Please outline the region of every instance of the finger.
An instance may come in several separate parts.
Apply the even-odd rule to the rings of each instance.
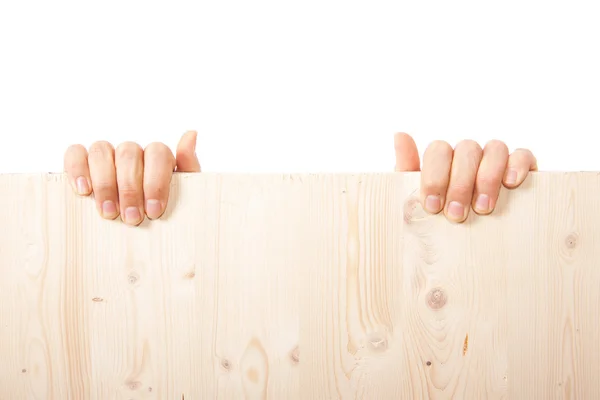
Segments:
[[[395,158],[396,161],[395,166],[395,171],[399,172],[420,171],[420,158],[416,144],[413,138],[409,135],[405,133],[398,133],[394,136]]]
[[[477,143],[471,140],[463,140],[455,147],[450,176],[450,180],[446,197],[445,214],[448,219],[454,222],[462,222],[467,218],[469,211],[473,195],[476,176],[482,157],[482,149]]]
[[[116,178],[114,160],[114,148],[111,143],[104,141],[100,141],[91,145],[89,150],[88,161],[92,186],[98,211],[103,218],[110,219],[114,219],[119,215],[117,182]]]
[[[423,157],[423,166],[421,174],[421,201],[425,209],[432,214],[436,214],[441,211],[444,203],[449,182],[453,153],[453,149],[447,142],[441,141],[433,141],[427,148]]]
[[[69,147],[66,151],[64,157],[64,169],[68,177],[73,190],[79,195],[86,196],[91,193],[91,181],[88,163],[88,153],[85,147],[79,144],[76,144]]]
[[[176,167],[178,172],[201,172],[200,164],[195,151],[197,139],[197,133],[194,131],[188,131],[181,138],[176,150]]]
[[[123,221],[129,225],[138,225],[143,221],[144,209],[143,176],[144,172],[143,155],[143,150],[137,143],[129,142],[125,142],[117,147],[115,160],[116,170],[119,198],[121,217]]]
[[[174,157],[171,150],[167,146],[162,143],[152,143],[145,148],[144,155],[144,169],[143,188],[145,200],[145,207],[146,215],[151,219],[159,218],[164,212],[169,198],[171,178],[176,165]]]
[[[483,156],[477,174],[472,206],[475,212],[479,214],[490,214],[495,207],[508,161],[508,148],[502,141],[492,140],[483,148]]]
[[[516,149],[509,157],[505,175],[503,180],[504,186],[510,189],[518,187],[526,178],[529,172],[538,170],[537,161],[531,151],[526,149]]]

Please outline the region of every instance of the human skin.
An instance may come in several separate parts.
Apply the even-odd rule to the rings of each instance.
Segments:
[[[201,172],[201,167],[195,151],[197,136],[196,131],[189,131],[182,135],[174,154],[165,143],[155,142],[143,148],[137,143],[126,141],[115,147],[107,141],[97,141],[87,149],[82,144],[74,144],[68,147],[64,155],[64,167],[74,191],[82,196],[94,195],[98,212],[104,218],[113,220],[120,216],[124,223],[134,226],[140,225],[146,216],[151,219],[158,219],[164,214],[169,198],[171,177],[174,172]],[[493,213],[502,185],[510,190],[519,187],[530,172],[537,170],[537,160],[529,149],[518,149],[510,154],[507,145],[499,140],[488,141],[483,148],[474,140],[463,140],[454,147],[442,140],[437,140],[429,144],[423,153],[422,167],[418,149],[414,140],[408,133],[398,133],[394,136],[395,172],[421,171],[420,196],[424,209],[433,214],[443,212],[447,219],[455,223],[463,223],[471,210],[482,216]]]

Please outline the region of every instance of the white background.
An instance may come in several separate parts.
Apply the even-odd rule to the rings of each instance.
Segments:
[[[398,131],[413,133],[422,153],[429,141],[442,138],[453,144],[466,137],[483,143],[492,138],[504,140],[510,148],[529,147],[537,157],[541,170],[600,170],[596,137],[600,129],[600,13],[594,2],[522,1],[483,2],[433,1],[236,1],[157,2],[109,1],[0,1],[0,172],[61,172],[64,149],[74,142],[88,146],[96,140],[151,142],[163,141],[173,148],[186,129],[199,131],[198,153],[204,171],[281,172],[393,171],[393,134]]]

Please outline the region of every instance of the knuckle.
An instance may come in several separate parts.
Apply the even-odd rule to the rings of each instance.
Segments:
[[[433,152],[437,153],[444,152],[449,152],[453,151],[451,146],[448,142],[441,140],[433,140],[429,145],[426,150],[426,152]]]
[[[72,145],[68,147],[65,153],[63,162],[65,170],[70,172],[77,171],[84,169],[87,165],[86,149],[81,145]]]
[[[68,146],[65,152],[66,156],[67,155],[81,154],[86,152],[86,150],[84,146],[80,144],[73,144],[69,146]]]
[[[164,154],[170,152],[170,150],[167,145],[161,142],[153,142],[146,146],[146,151],[152,152],[153,153],[157,153]]]
[[[458,183],[454,183],[449,186],[449,190],[448,191],[452,196],[452,197],[464,199],[469,197],[472,196],[473,189],[471,185],[469,185]]]
[[[502,172],[493,172],[492,174],[488,174],[480,176],[478,176],[477,181],[477,186],[481,188],[485,188],[487,192],[488,191],[496,187],[500,186],[502,178]]]
[[[94,192],[96,193],[97,197],[107,197],[110,192],[112,192],[112,185],[106,181],[103,181],[99,182],[95,182],[93,186],[94,186]]]
[[[533,153],[528,149],[521,148],[517,148],[513,153],[521,158],[532,159],[533,157]]]
[[[119,185],[119,196],[122,202],[129,204],[134,203],[138,203],[141,196],[141,191],[136,187],[130,184]]]
[[[531,151],[527,149],[517,149],[509,156],[508,165],[513,168],[521,168],[526,169],[530,166],[536,164],[536,160]]]
[[[86,166],[81,159],[70,159],[69,160],[65,160],[64,167],[64,168],[67,172],[74,173],[81,173],[83,169],[84,171]]]
[[[517,148],[516,147],[515,152],[519,152],[530,153],[532,152],[528,149],[526,148]]]
[[[97,200],[101,202],[108,199],[112,200],[116,200],[116,194],[115,185],[108,181],[102,181],[98,182],[93,182],[93,190],[95,194]]]
[[[134,142],[123,142],[117,147],[116,152],[117,157],[121,159],[133,159],[139,156],[143,151],[140,145]]]
[[[475,141],[471,139],[464,139],[459,142],[456,146],[457,151],[458,150],[463,151],[468,154],[474,154],[481,153],[482,149],[478,142]]]
[[[106,141],[97,141],[92,144],[89,149],[89,155],[92,156],[100,155],[104,155],[112,153],[113,149],[113,148],[112,144]]]
[[[493,139],[489,141],[485,144],[485,149],[488,150],[496,152],[500,152],[508,154],[508,148],[506,144],[499,140]]]
[[[476,142],[472,140],[463,140],[457,145],[456,149],[455,156],[462,158],[466,163],[466,167],[474,171],[478,169],[482,158],[483,152],[480,145]]]
[[[165,187],[157,184],[155,182],[151,182],[147,184],[146,184],[144,188],[145,193],[147,198],[163,199],[167,197],[168,192],[168,188]]]
[[[153,142],[146,147],[144,154],[146,159],[150,160],[154,160],[167,161],[173,158],[172,152],[168,146],[163,143],[157,142]]]
[[[443,179],[437,179],[433,177],[428,177],[423,179],[422,187],[424,192],[430,194],[435,194],[439,195],[443,194],[446,190],[446,186]]]
[[[112,192],[116,191],[116,182],[112,179],[110,177],[104,176],[99,176],[94,179],[93,185],[94,187],[94,191],[101,192],[111,191]]]

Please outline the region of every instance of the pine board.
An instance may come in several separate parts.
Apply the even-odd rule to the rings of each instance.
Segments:
[[[169,207],[163,218],[130,228],[119,221],[101,220],[91,198],[76,197],[62,174],[0,174],[0,399],[184,399],[318,399],[600,399],[600,172],[536,172],[518,190],[502,190],[498,208],[492,216],[470,215],[465,224],[452,224],[439,215],[427,216],[418,205],[419,173],[290,175],[174,174]]]

